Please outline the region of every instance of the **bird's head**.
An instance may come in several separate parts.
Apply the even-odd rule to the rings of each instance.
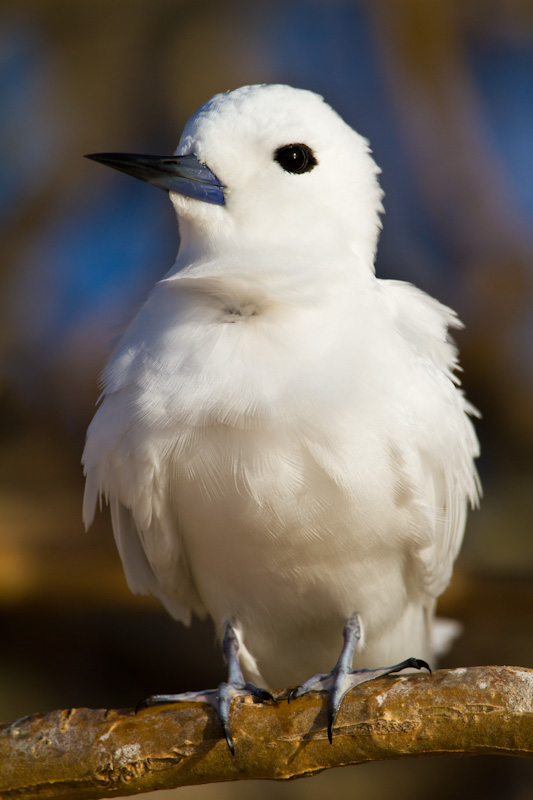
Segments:
[[[216,95],[200,108],[187,122],[175,155],[169,157],[105,154],[90,157],[169,191],[179,219],[182,245],[194,254],[253,248],[270,249],[308,246],[311,253],[350,250],[372,266],[378,236],[382,193],[377,179],[378,169],[370,154],[367,141],[350,128],[333,109],[314,93],[281,85],[245,86],[232,92]]]

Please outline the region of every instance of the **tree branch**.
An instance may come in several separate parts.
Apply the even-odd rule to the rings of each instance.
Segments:
[[[533,757],[533,670],[510,667],[478,667],[443,671],[429,675],[390,676],[362,684],[346,696],[338,717],[332,746],[327,739],[327,696],[314,693],[287,704],[269,705],[235,702],[230,712],[236,747],[236,755],[231,757],[214,711],[204,704],[192,703],[158,707],[144,711],[72,709],[37,715],[0,727],[0,795],[3,800],[30,800],[47,798],[77,800],[111,797],[180,786],[241,779],[286,779],[309,775],[331,767],[415,756],[497,754]]]

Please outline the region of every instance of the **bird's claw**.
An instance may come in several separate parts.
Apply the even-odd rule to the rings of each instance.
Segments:
[[[215,709],[221,721],[226,741],[231,752],[234,756],[234,746],[232,733],[229,718],[231,703],[234,698],[241,696],[251,696],[262,702],[271,701],[275,703],[277,702],[270,692],[251,683],[240,684],[225,682],[220,684],[216,693],[216,702],[211,703]]]
[[[216,701],[214,699],[219,689],[217,689],[195,692],[188,692],[176,694],[160,694],[152,695],[138,702],[135,708],[135,713],[159,705],[171,704],[181,702],[203,702],[214,706]]]
[[[355,648],[360,638],[360,625],[358,615],[354,615],[348,622],[344,630],[345,643],[338,661],[331,673],[325,674],[317,674],[303,684],[292,689],[288,696],[288,702],[302,696],[311,691],[327,691],[329,695],[328,722],[328,739],[332,744],[333,729],[341,703],[346,694],[349,690],[362,683],[386,675],[398,672],[407,669],[427,669],[431,674],[431,670],[426,661],[415,658],[410,658],[390,667],[371,669],[363,669],[353,670],[350,666]]]
[[[244,696],[251,696],[262,702],[277,702],[270,692],[251,683],[244,681],[238,660],[238,641],[231,623],[227,623],[224,634],[223,649],[229,669],[229,680],[221,683],[216,689],[176,694],[161,694],[151,696],[139,702],[136,707],[136,713],[140,710],[158,705],[182,702],[203,702],[212,706],[220,719],[226,741],[231,752],[234,756],[234,745],[230,722],[230,707],[234,698]]]

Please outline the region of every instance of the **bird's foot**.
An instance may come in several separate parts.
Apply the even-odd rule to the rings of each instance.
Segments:
[[[410,658],[390,667],[353,670],[351,666],[355,648],[360,638],[360,625],[358,615],[353,615],[344,628],[344,645],[339,660],[331,672],[327,674],[318,674],[292,690],[289,694],[288,701],[298,698],[310,691],[327,691],[330,699],[328,714],[328,740],[332,743],[333,729],[340,706],[344,697],[349,690],[362,683],[389,674],[399,672],[406,669],[420,669],[424,668],[431,672],[429,665],[421,659]]]
[[[136,712],[143,709],[157,705],[170,704],[180,702],[202,702],[211,705],[217,713],[222,725],[227,744],[232,754],[234,754],[234,743],[229,719],[231,702],[237,697],[250,695],[261,702],[271,701],[276,702],[275,698],[267,691],[249,682],[244,681],[238,658],[239,645],[235,630],[229,621],[225,628],[222,646],[224,655],[228,666],[228,681],[220,684],[216,689],[194,692],[188,692],[176,694],[159,694],[151,696],[141,701],[136,707]]]
[[[237,697],[250,695],[262,702],[269,701],[275,701],[273,696],[267,691],[248,682],[237,683],[223,682],[216,689],[194,692],[188,692],[176,694],[159,694],[151,696],[141,701],[136,707],[136,712],[140,710],[158,705],[182,702],[198,702],[210,704],[215,710],[221,722],[226,740],[231,753],[234,754],[234,743],[229,718],[231,702]]]

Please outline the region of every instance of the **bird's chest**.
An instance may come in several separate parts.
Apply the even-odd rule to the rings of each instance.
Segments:
[[[395,490],[387,428],[390,423],[392,392],[383,390],[383,370],[376,368],[376,359],[366,355],[357,368],[353,354],[341,349],[338,332],[322,327],[322,343],[309,346],[309,326],[318,319],[304,314],[285,330],[282,317],[276,325],[258,315],[232,323],[215,322],[203,326],[201,335],[187,337],[182,330],[178,347],[167,348],[167,352],[178,353],[180,362],[170,359],[161,370],[161,359],[154,363],[138,403],[144,441],[157,451],[156,460],[165,465],[166,487],[192,567],[217,561],[231,572],[241,560],[250,566],[260,552],[264,567],[284,575],[288,565],[333,556],[341,560],[346,552],[371,547],[389,526],[388,510]]]

